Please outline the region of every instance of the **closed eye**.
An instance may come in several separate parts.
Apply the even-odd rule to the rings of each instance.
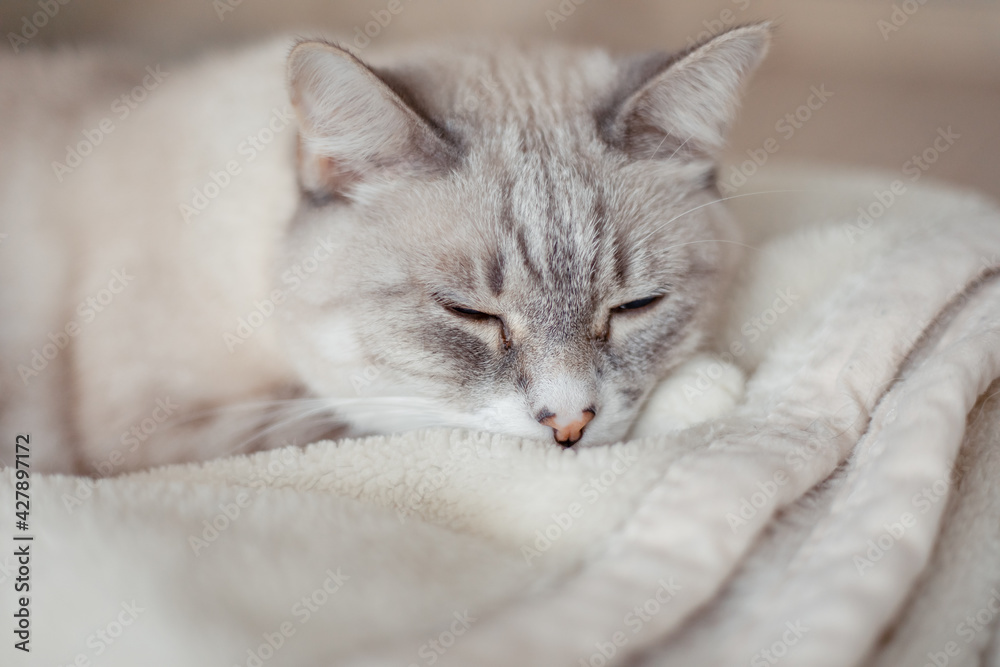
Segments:
[[[650,307],[662,299],[664,295],[655,295],[648,297],[628,302],[612,308],[612,312],[618,312],[639,311]]]
[[[445,301],[439,301],[444,308],[453,313],[465,319],[478,322],[484,322],[493,321],[499,323],[500,337],[500,342],[504,350],[510,350],[512,346],[512,342],[510,333],[505,322],[501,316],[483,312],[457,304]]]
[[[444,307],[452,312],[465,318],[474,320],[499,319],[497,316],[479,311],[463,306],[451,304]]]

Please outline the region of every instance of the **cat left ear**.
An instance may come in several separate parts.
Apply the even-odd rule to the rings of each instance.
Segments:
[[[771,29],[770,24],[763,23],[738,27],[712,38],[677,57],[663,61],[662,57],[633,65],[630,78],[640,78],[640,82],[612,112],[605,127],[610,142],[637,159],[666,158],[675,155],[712,160],[722,148],[729,128],[735,118],[742,87],[763,58],[769,45]]]
[[[304,42],[297,45],[289,55],[287,70],[291,101],[298,117],[300,137],[299,156],[301,183],[307,192],[321,198],[347,194],[358,181],[377,175],[427,174],[445,169],[457,152],[455,148],[406,100],[373,70],[346,49],[324,42]]]

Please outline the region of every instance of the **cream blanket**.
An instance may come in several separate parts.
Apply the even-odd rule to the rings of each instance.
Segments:
[[[14,475],[2,474],[0,573],[3,665],[231,666],[430,665],[529,667],[628,665],[1000,665],[1000,401],[987,390],[1000,373],[1000,211],[974,196],[892,176],[797,170],[755,175],[731,207],[748,225],[749,263],[718,339],[717,357],[743,366],[749,377],[745,399],[728,416],[673,434],[579,451],[476,433],[435,431],[311,445],[103,480],[45,476],[31,478],[30,655],[13,649],[18,565],[13,541]],[[719,387],[721,365],[708,363],[680,389],[693,410]]]

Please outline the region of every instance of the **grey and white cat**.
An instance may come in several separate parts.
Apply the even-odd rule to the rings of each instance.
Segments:
[[[619,58],[600,50],[550,45],[455,44],[360,56],[324,41],[275,43],[177,68],[116,63],[103,56],[60,54],[0,59],[0,285],[0,425],[4,434],[31,431],[40,468],[105,474],[342,433],[393,432],[428,426],[465,427],[583,446],[624,439],[656,385],[698,350],[738,255],[737,231],[718,204],[713,165],[735,112],[741,87],[767,50],[767,25],[736,28],[681,54]]]

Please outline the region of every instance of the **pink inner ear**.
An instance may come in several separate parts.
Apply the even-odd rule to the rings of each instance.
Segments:
[[[289,58],[290,97],[298,115],[301,132],[298,157],[301,184],[306,191],[319,195],[343,195],[360,180],[376,173],[391,170],[395,173],[421,176],[442,173],[453,163],[459,151],[443,136],[439,136],[432,124],[408,104],[406,100],[377,73],[349,52],[328,43],[309,42],[298,45]]]
[[[644,108],[638,108],[625,120],[624,127],[623,148],[636,159],[663,159],[675,157],[687,158],[691,155],[706,152],[690,137],[682,138],[664,130],[654,122],[649,111]]]
[[[318,195],[343,194],[360,178],[359,174],[346,168],[344,164],[329,156],[319,155],[308,150],[304,145],[304,140],[300,137],[297,146],[297,157],[299,165],[300,183],[305,191]]]
[[[618,140],[626,151],[638,159],[663,158],[673,156],[711,158],[723,147],[726,133],[736,113],[742,86],[767,51],[769,40],[769,27],[764,24],[739,27],[712,38],[676,60],[669,61],[622,103],[617,122]]]

